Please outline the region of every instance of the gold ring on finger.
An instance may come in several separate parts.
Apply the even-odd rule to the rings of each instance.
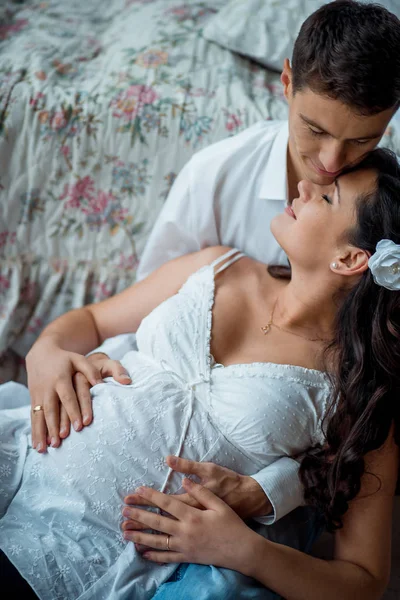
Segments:
[[[33,412],[37,412],[35,413],[42,411],[43,411],[43,409],[42,405],[37,405],[33,408]]]

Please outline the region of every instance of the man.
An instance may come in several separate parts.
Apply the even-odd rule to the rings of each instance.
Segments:
[[[355,164],[377,145],[398,106],[400,98],[400,21],[382,7],[349,0],[337,0],[322,7],[306,20],[295,43],[291,66],[286,58],[281,78],[289,107],[289,122],[260,122],[235,137],[217,143],[193,156],[178,177],[151,234],[139,267],[138,278],[142,278],[168,260],[210,245],[220,244],[237,247],[249,255],[266,263],[285,264],[286,259],[269,230],[270,220],[296,197],[299,180],[307,178],[318,184],[331,184],[345,168]],[[297,474],[298,463],[287,456],[251,478],[240,478],[235,489],[235,474],[211,465],[188,464],[178,460],[175,469],[184,472],[191,470],[244,517],[256,517],[261,524],[275,524],[263,533],[273,539],[307,550],[318,533],[317,521],[302,509],[284,517],[302,503],[302,493]],[[157,600],[252,598],[277,598],[274,594],[248,579],[230,571],[197,565],[184,565],[178,571],[178,576],[160,587],[156,595]],[[134,346],[134,335],[106,341],[90,359],[99,366],[106,359],[99,351],[117,359]],[[75,378],[77,394],[87,393],[88,383],[81,376]]]

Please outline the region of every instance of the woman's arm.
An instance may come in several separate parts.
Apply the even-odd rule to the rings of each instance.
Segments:
[[[391,528],[393,499],[399,461],[399,450],[391,434],[382,448],[369,454],[367,458],[367,469],[369,473],[364,476],[360,493],[344,517],[344,527],[336,533],[335,556],[331,562],[312,557],[291,548],[268,541],[249,529],[237,515],[227,505],[208,490],[185,479],[185,488],[206,510],[195,509],[154,490],[144,489],[139,493],[167,512],[174,516],[175,520],[131,508],[124,508],[123,515],[134,519],[146,526],[170,535],[169,542],[170,552],[159,552],[166,549],[166,536],[128,531],[124,525],[125,538],[158,550],[144,552],[146,558],[160,562],[193,562],[216,565],[237,570],[256,579],[288,600],[353,600],[358,597],[367,600],[378,600],[386,588],[390,572]]]
[[[391,552],[391,534],[393,502],[399,463],[399,449],[395,443],[392,432],[382,448],[369,454],[366,458],[366,470],[359,495],[351,504],[343,520],[343,528],[335,533],[335,552],[333,561],[326,561],[310,557],[289,548],[268,542],[261,553],[261,558],[248,574],[262,581],[265,585],[274,589],[288,600],[310,600],[321,598],[332,600],[339,598],[343,600],[358,598],[375,600],[380,598],[386,588],[390,574]],[[287,577],[287,572],[291,572],[291,577]]]
[[[33,347],[44,342],[52,342],[56,347],[74,352],[85,354],[108,338],[122,333],[136,332],[142,320],[155,308],[164,301],[178,292],[180,288],[190,275],[202,266],[207,264],[227,250],[225,247],[219,246],[202,250],[170,261],[152,273],[145,279],[136,283],[122,292],[104,301],[71,311],[63,315],[46,327]]]
[[[37,412],[32,411],[32,435],[33,447],[43,453],[50,442],[53,447],[60,445],[60,438],[67,437],[69,431],[68,420],[77,431],[91,422],[91,412],[88,394],[84,395],[84,401],[78,398],[72,381],[76,373],[82,373],[92,386],[102,381],[102,376],[115,374],[101,371],[83,355],[107,338],[130,330],[135,332],[143,319],[157,306],[177,292],[191,273],[223,253],[226,249],[222,247],[214,247],[170,261],[161,267],[144,280],[135,284],[121,293],[105,301],[68,312],[46,327],[27,355],[26,363],[32,407],[39,405],[44,409]]]

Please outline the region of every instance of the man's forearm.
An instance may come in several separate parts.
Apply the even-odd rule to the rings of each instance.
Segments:
[[[246,501],[245,499],[242,503],[243,509],[242,514],[244,514],[243,518],[253,518],[266,516],[271,514],[273,509],[269,499],[259,484],[252,478],[248,476],[246,483],[246,488],[244,493],[248,503],[248,508],[245,507]]]

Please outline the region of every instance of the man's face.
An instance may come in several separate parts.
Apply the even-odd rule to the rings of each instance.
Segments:
[[[317,184],[322,185],[330,184],[345,168],[356,164],[362,160],[365,155],[377,145],[394,113],[393,108],[371,116],[363,116],[356,113],[353,109],[338,101],[316,93],[309,88],[299,91],[293,96],[291,81],[291,72],[289,64],[285,60],[285,66],[282,77],[289,106],[289,147],[290,157],[298,179],[308,179]]]

